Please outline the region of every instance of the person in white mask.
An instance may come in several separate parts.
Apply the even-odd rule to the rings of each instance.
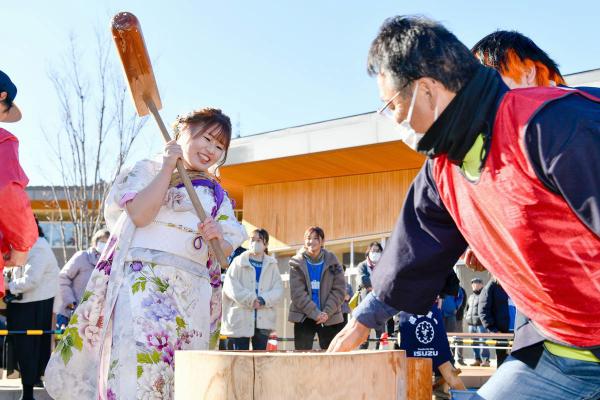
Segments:
[[[440,23],[421,16],[395,16],[385,21],[370,48],[367,71],[377,79],[381,99],[386,102],[402,91],[392,102],[398,124],[406,119],[411,94],[416,96],[410,124],[416,132],[425,132],[416,149],[428,157],[411,185],[384,254],[371,277],[373,290],[353,312],[353,318],[331,343],[328,351],[350,351],[363,342],[371,330],[400,310],[419,315],[427,313],[445,278],[461,254],[470,247],[479,260],[498,280],[519,309],[531,319],[529,332],[516,333],[510,356],[471,399],[501,400],[508,399],[596,399],[600,390],[600,339],[598,332],[600,317],[600,297],[593,277],[600,269],[598,253],[589,250],[600,248],[600,223],[592,217],[600,212],[599,175],[591,168],[600,153],[600,102],[590,89],[546,87],[509,90],[497,71],[480,65],[466,46]],[[434,112],[439,103],[439,116]]]
[[[400,114],[402,110],[394,105],[394,101],[400,96],[401,91],[396,92],[378,111],[378,114],[382,115],[397,123],[395,128],[398,132],[401,140],[414,151],[417,151],[418,144],[425,134],[416,131],[411,124],[412,116],[415,109],[415,102],[419,93],[419,81],[415,81],[414,87],[405,119],[401,119]],[[434,121],[438,119],[439,109],[438,100],[436,99],[433,107]]]
[[[374,240],[368,247],[365,253],[365,260],[357,265],[358,270],[360,283],[359,284],[359,289],[369,292],[373,289],[372,288],[370,277],[373,270],[377,264],[380,258],[383,251],[382,245],[378,242]]]
[[[257,229],[252,232],[249,249],[235,258],[226,273],[223,286],[223,306],[221,334],[228,337],[225,345],[228,350],[249,350],[251,341],[253,350],[266,350],[267,342],[270,334],[276,328],[277,318],[276,307],[281,303],[283,296],[283,286],[276,259],[268,254],[269,233],[263,229]]]
[[[79,251],[74,254],[64,266],[59,273],[59,287],[60,291],[58,300],[57,317],[57,329],[63,329],[66,325],[71,315],[76,306],[80,301],[91,274],[95,267],[101,254],[105,247],[110,235],[109,231],[105,229],[100,229],[94,233],[91,240],[92,246],[86,250]]]
[[[383,251],[382,245],[378,242],[374,240],[368,247],[365,253],[366,259],[358,264],[359,287],[360,295],[360,300],[366,297],[367,294],[372,291],[372,286],[370,277],[380,258]],[[385,329],[385,324],[375,329],[375,333],[377,338],[381,336]],[[360,347],[362,349],[368,349],[369,342],[365,341]],[[376,347],[380,346],[378,342]]]
[[[410,123],[418,91],[419,82],[416,82],[411,99],[408,111],[405,119],[398,123],[396,114],[399,108],[394,107],[393,101],[402,93],[399,91],[391,98],[378,110],[378,114],[386,117],[395,122],[395,129],[399,134],[401,140],[414,151],[417,151],[417,146],[420,140],[424,135],[423,133],[417,133],[411,125]]]

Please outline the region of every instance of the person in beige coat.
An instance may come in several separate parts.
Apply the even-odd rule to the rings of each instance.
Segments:
[[[324,231],[319,227],[314,226],[307,229],[304,236],[304,248],[290,260],[290,282],[291,302],[288,320],[294,324],[295,350],[312,350],[315,333],[318,335],[320,348],[326,350],[333,337],[343,328],[344,324],[341,308],[346,292],[346,284],[343,269],[336,256],[323,248],[324,240]]]
[[[263,229],[256,229],[252,234],[250,245],[250,249],[244,252],[234,259],[225,276],[223,288],[223,312],[221,330],[222,335],[228,336],[226,344],[227,350],[248,350],[252,340],[252,350],[265,350],[270,333],[276,328],[277,316],[276,308],[282,300],[283,294],[283,286],[277,263],[274,257],[268,255],[269,233]]]

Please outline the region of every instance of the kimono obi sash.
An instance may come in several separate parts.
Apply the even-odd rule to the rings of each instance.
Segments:
[[[200,236],[197,225],[200,221],[194,212],[190,211],[175,211],[162,207],[152,223],[144,227],[138,227],[134,232],[130,248],[141,248],[157,250],[176,255],[202,265],[206,265],[208,257],[207,248]]]

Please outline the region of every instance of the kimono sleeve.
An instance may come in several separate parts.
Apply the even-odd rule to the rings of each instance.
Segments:
[[[225,195],[222,203],[217,213],[216,220],[219,222],[223,232],[223,238],[231,245],[234,250],[239,247],[242,243],[248,239],[248,235],[244,227],[237,219],[233,210],[232,203],[229,197]]]
[[[144,189],[152,180],[157,174],[160,168],[160,163],[146,159],[137,162],[133,167],[125,168],[119,173],[112,186],[107,197],[105,207],[105,217],[109,229],[114,226],[118,218],[125,208],[125,204],[134,198],[138,192]]]

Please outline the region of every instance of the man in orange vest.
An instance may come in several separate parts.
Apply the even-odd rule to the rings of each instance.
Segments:
[[[551,86],[562,85],[566,87],[566,83],[555,61],[532,40],[528,37],[516,31],[510,31],[498,30],[486,36],[477,42],[471,50],[478,60],[484,65],[496,69],[500,74],[503,80],[510,89],[540,86]],[[485,267],[480,263],[471,250],[467,249],[464,259],[466,266],[476,271],[484,271]]]

